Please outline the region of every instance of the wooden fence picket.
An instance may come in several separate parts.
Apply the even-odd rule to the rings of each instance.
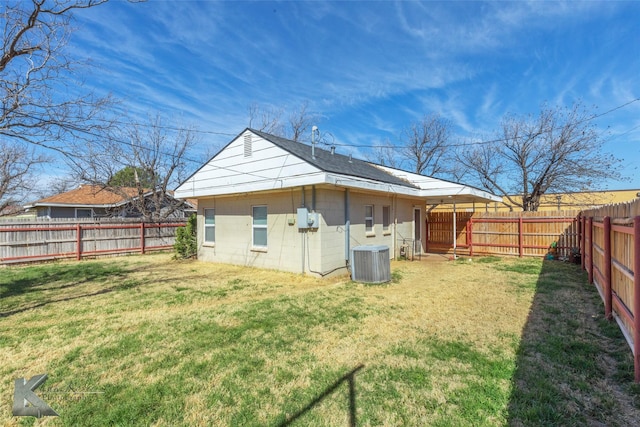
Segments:
[[[166,220],[160,223],[147,223],[139,221],[124,220],[82,221],[76,220],[0,222],[0,264],[7,264],[69,258],[79,260],[86,257],[130,253],[145,253],[149,251],[170,249],[174,244],[177,227],[185,225],[184,219],[178,220]]]
[[[599,208],[580,212],[572,211],[468,213],[458,214],[456,242],[458,253],[510,256],[543,256],[551,250],[550,246],[555,242],[556,257],[566,260],[579,253],[581,268],[587,271],[588,282],[595,286],[603,301],[605,317],[617,322],[634,355],[634,376],[636,382],[640,382],[640,198],[631,202],[604,206]],[[428,225],[427,246],[430,251],[450,251],[453,246],[453,212],[428,213],[427,219]]]

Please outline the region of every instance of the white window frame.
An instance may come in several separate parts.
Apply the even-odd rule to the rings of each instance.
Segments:
[[[374,235],[375,233],[374,209],[374,205],[364,205],[364,213],[365,233],[368,235]],[[371,215],[369,216],[367,212],[367,211],[369,207],[371,211]],[[370,227],[369,225],[370,222]]]
[[[93,218],[94,216],[94,212],[92,208],[75,208],[75,218],[78,219]],[[78,211],[88,211],[90,212],[90,216],[88,217],[83,216],[81,217],[78,216]]]
[[[255,230],[259,229],[263,229],[266,231],[268,228],[268,210],[267,205],[253,205],[252,208],[252,248],[257,250],[266,251],[268,244],[268,233],[265,234],[266,241],[264,245],[260,244],[256,244],[255,239]],[[267,224],[255,224],[255,208],[265,208],[266,214]]]
[[[204,226],[204,233],[203,242],[204,244],[213,245],[215,244],[215,208],[206,208],[203,210]],[[209,211],[213,212],[213,224],[208,224],[207,221],[207,212]],[[213,240],[207,240],[207,230],[212,228],[213,232]]]
[[[389,205],[384,205],[382,208],[382,230],[384,234],[390,234],[391,214],[391,206]]]

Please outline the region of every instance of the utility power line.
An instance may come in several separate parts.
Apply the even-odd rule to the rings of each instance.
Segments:
[[[336,143],[331,143],[331,144],[321,141],[325,145],[329,146],[361,148],[385,148],[396,149],[403,147],[391,144],[350,144],[346,143],[342,144]],[[600,114],[594,115],[577,122],[576,124],[584,123],[609,114],[634,103],[640,101],[640,98],[636,98]],[[462,147],[478,145],[482,145],[509,141],[505,138],[497,138],[497,139],[448,144],[447,147]],[[625,135],[640,127],[640,126],[637,126],[615,137]],[[521,137],[525,139],[525,136]]]
[[[156,125],[144,123],[129,122],[114,120],[99,119],[98,121],[127,125],[132,125],[147,128],[155,128],[163,130],[178,131],[186,131],[195,133],[235,137],[237,135],[226,132],[208,130],[200,130],[196,128],[182,127],[184,128],[162,125]],[[360,148],[382,148],[397,149],[402,147],[391,144],[351,144],[329,143],[323,141],[319,141],[324,145],[328,146]],[[507,138],[497,138],[497,139],[449,144],[448,147],[461,147],[490,144],[501,142],[506,142]],[[602,117],[636,102],[640,101],[640,98],[636,98],[600,114],[594,115],[578,122],[583,123]],[[146,146],[110,136],[109,140],[141,150],[151,150],[152,148]],[[73,153],[67,153],[64,149],[50,145],[45,142],[40,143],[34,143],[45,148],[57,151],[67,156],[71,156]],[[100,139],[105,139],[105,135],[100,135],[84,129],[76,128],[75,131]],[[186,161],[198,164],[202,164],[202,160],[183,156],[182,158]],[[640,127],[638,126],[616,136],[617,137],[627,134]],[[173,154],[166,152],[159,152],[163,155],[170,156]],[[38,119],[36,117],[26,115],[24,116],[34,119]],[[230,168],[223,168],[234,172],[238,172]]]

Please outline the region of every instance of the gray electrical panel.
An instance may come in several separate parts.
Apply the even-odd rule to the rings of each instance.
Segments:
[[[302,207],[297,209],[297,221],[299,229],[315,229],[319,228],[319,214],[316,212],[310,212],[306,207]]]

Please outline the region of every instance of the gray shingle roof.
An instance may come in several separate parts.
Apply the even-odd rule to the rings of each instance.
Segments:
[[[333,154],[329,151],[315,147],[315,159],[312,155],[312,147],[308,145],[252,129],[250,131],[298,157],[308,163],[326,172],[352,176],[411,188],[418,188],[409,182],[388,173],[378,168],[367,162],[337,153]]]

